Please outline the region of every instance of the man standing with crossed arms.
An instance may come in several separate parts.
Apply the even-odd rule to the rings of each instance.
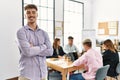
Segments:
[[[20,73],[19,80],[46,80],[47,74],[46,55],[47,56],[52,56],[53,52],[51,44],[47,33],[38,27],[37,22],[38,12],[37,14],[38,9],[37,9],[36,5],[32,4],[27,4],[29,5],[25,6],[25,16],[27,20],[27,25],[22,27],[22,28],[18,30],[17,35],[18,40],[19,44],[20,52],[21,57],[19,62],[20,66],[19,71],[20,69]],[[43,25],[42,27],[44,27]]]

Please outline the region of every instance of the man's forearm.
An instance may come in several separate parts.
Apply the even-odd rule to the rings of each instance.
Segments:
[[[46,46],[47,48],[45,50],[38,55],[41,56],[52,56],[53,52],[53,48],[51,46],[47,45]]]

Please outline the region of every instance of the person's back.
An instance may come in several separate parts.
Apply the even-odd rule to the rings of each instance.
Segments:
[[[78,66],[82,65],[86,66],[84,67],[85,69],[85,73],[74,74],[70,76],[70,80],[94,80],[95,78],[95,77],[97,70],[103,66],[102,57],[102,55],[93,49],[92,48],[92,44],[91,40],[87,39],[85,41],[84,39],[83,46],[86,52],[78,59],[73,63],[74,66]]]
[[[117,64],[119,63],[119,56],[117,51],[114,46],[114,45],[111,40],[107,39],[109,40],[104,41],[103,46],[105,50],[105,52],[103,54],[103,61],[104,67],[106,65],[110,65],[110,67],[108,71],[107,76],[114,77],[118,75],[116,71]]]
[[[111,77],[114,77],[118,75],[118,73],[116,71],[117,64],[119,63],[119,56],[117,50],[116,53],[109,51],[111,50],[106,50],[103,54],[103,62],[104,66],[109,64],[110,65],[110,69],[108,70],[108,74],[107,75]]]
[[[95,77],[96,71],[103,66],[102,59],[102,55],[97,52],[93,49],[91,49],[87,51],[83,56],[85,56],[85,60],[86,59],[84,64],[86,67],[86,72],[82,74],[85,78],[86,79],[88,79],[93,80]]]

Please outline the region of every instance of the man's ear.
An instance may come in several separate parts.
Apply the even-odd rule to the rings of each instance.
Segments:
[[[24,11],[24,18],[26,19],[27,18],[26,13],[26,11]]]
[[[37,13],[37,18],[38,16],[38,11]]]

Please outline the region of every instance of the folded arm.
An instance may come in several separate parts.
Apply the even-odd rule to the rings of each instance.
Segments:
[[[30,44],[29,41],[28,41],[24,30],[19,30],[17,33],[18,43],[19,41],[19,46],[21,50],[23,55],[30,57],[34,56],[39,55],[48,48],[47,47],[45,44],[43,44],[39,46],[31,46],[31,42]]]
[[[53,54],[53,49],[51,45],[51,42],[50,42],[48,34],[45,32],[44,31],[45,43],[46,47],[47,45],[47,49],[45,49],[41,54],[40,52],[39,56],[52,56]]]

